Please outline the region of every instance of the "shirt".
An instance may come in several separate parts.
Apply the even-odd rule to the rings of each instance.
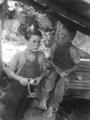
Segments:
[[[16,73],[19,74],[19,73],[26,61],[27,57],[27,55],[28,55],[32,54],[27,50],[26,51],[17,53],[12,60],[12,61],[9,62],[8,65],[9,68]],[[41,51],[39,51],[37,52],[39,57],[38,58],[39,62],[42,67],[43,63],[45,56],[43,52]],[[43,66],[42,69],[44,69]]]
[[[81,51],[81,50],[77,48],[73,45],[72,44],[69,48],[70,53],[71,57],[72,58],[74,63],[76,64],[80,61],[81,53],[80,55]],[[53,44],[51,50],[51,54],[50,58],[53,59],[54,54],[57,47],[57,45],[55,44]]]

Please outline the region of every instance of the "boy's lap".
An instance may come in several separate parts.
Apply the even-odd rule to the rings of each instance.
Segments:
[[[14,100],[14,101],[19,99],[22,95],[24,90],[24,87],[20,85],[20,83],[16,81],[13,81],[9,83],[6,88],[7,92],[6,96],[5,96],[7,99]]]

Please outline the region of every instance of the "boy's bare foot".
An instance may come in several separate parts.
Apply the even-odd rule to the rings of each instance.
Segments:
[[[46,100],[42,100],[40,103],[40,106],[39,107],[44,110],[47,110]]]
[[[52,107],[49,107],[47,111],[46,110],[46,114],[45,114],[47,118],[51,118],[53,116],[53,112],[54,112]]]

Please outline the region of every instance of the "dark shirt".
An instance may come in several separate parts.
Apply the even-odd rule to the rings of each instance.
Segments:
[[[70,47],[73,45],[69,43],[70,44],[66,44],[62,46],[61,45],[57,45],[57,46],[54,52],[53,59],[54,63],[60,68],[63,70],[69,69],[73,67],[74,65],[74,63],[70,53]]]

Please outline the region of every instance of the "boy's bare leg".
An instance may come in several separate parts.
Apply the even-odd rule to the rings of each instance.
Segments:
[[[47,100],[49,99],[45,98],[41,100],[40,104],[40,108],[44,110],[47,110],[47,106],[46,103],[47,105]]]
[[[44,86],[43,84],[42,91],[42,96],[40,104],[40,108],[44,109],[45,111],[47,108],[47,104],[46,106],[47,102],[48,98],[49,100],[49,94],[53,89],[55,85],[55,82],[57,78],[57,76],[56,72],[52,72],[49,77],[50,78],[45,79]]]
[[[65,94],[65,88],[66,84],[64,80],[63,79],[59,79],[57,83],[56,84],[54,92],[52,97],[50,101],[50,105],[47,111],[47,117],[52,117],[53,113],[53,112],[57,112],[61,103],[62,103],[64,94]],[[69,79],[67,78],[66,78],[67,80]]]

